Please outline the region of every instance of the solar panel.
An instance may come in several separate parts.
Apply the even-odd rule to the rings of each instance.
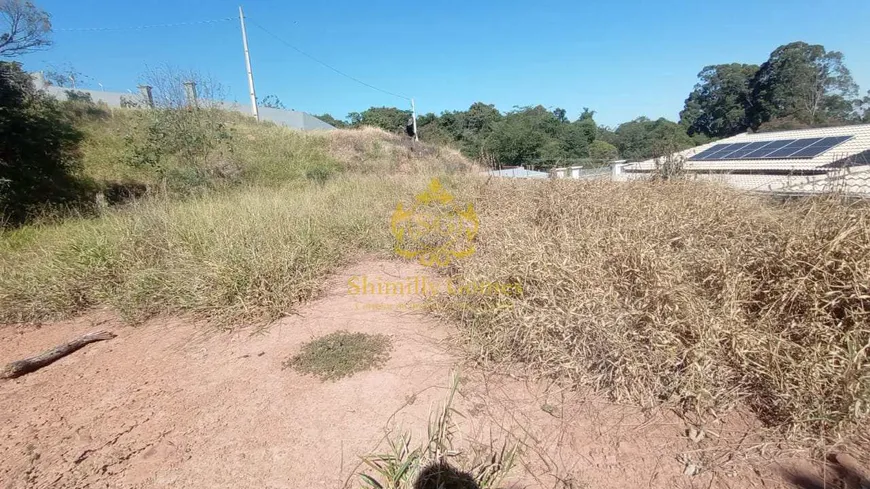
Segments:
[[[727,155],[726,159],[739,159],[743,158],[747,155],[769,144],[769,141],[764,141],[762,142],[756,142],[750,143],[743,147],[737,150],[732,152]]]
[[[696,161],[732,160],[739,159],[788,159],[795,158],[800,159],[813,158],[848,140],[854,136],[837,136],[835,137],[823,137],[796,139],[790,139],[724,144],[715,145],[688,159]]]
[[[789,158],[809,158],[814,157],[820,154],[829,148],[810,146],[801,149],[789,155]]]
[[[729,145],[718,152],[713,156],[717,159],[727,159],[729,154],[742,148],[748,145],[750,143],[736,143]]]
[[[720,154],[729,152],[731,147],[735,145],[733,144],[721,144],[714,147],[715,151],[708,156],[708,158],[714,157],[712,156],[714,155],[720,155]]]
[[[763,158],[771,153],[780,149],[792,143],[797,140],[775,140],[773,141],[768,141],[768,144],[758,150],[747,155],[745,158]]]
[[[706,156],[711,154],[717,151],[721,145],[715,145],[703,151],[702,152],[692,156],[690,159],[697,160],[702,160],[706,158]]]
[[[815,142],[810,145],[800,149],[789,156],[791,158],[809,158],[814,157],[851,138],[847,136],[841,136],[839,137],[832,137],[820,138]]]

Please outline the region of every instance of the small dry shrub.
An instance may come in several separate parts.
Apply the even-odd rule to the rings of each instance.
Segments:
[[[496,282],[521,283],[523,296],[444,296],[439,299],[439,310],[460,323],[465,338],[485,360],[526,363],[542,374],[600,388],[616,399],[649,404],[665,401],[693,410],[722,409],[744,401],[769,425],[806,433],[843,433],[867,417],[870,398],[870,212],[865,206],[824,199],[781,204],[721,187],[688,182],[498,182],[483,186],[474,199],[481,221],[476,254],[450,268],[455,282]]]
[[[358,372],[370,370],[380,367],[389,359],[391,344],[389,337],[381,334],[351,333],[344,331],[339,331],[324,336],[309,342],[303,345],[301,352],[284,362],[284,368],[292,368],[302,373],[315,375],[322,380],[337,380],[354,374]]]

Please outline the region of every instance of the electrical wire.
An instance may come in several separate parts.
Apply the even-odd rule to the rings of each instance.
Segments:
[[[258,23],[250,19],[250,17],[246,17],[246,20],[278,41],[306,57],[331,70],[338,74],[356,82],[362,85],[380,92],[409,101],[411,100],[409,97],[386,90],[380,88],[365,82],[336,68],[325,62],[311,55],[283,39],[270,31]]]
[[[74,28],[63,28],[55,29],[55,31],[62,32],[81,32],[104,31],[136,30],[173,27],[196,25],[217,23],[236,20],[235,16],[226,18],[186,22],[159,24],[143,25],[137,26],[115,27],[96,27]]]

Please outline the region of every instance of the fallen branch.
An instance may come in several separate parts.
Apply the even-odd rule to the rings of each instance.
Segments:
[[[9,363],[0,373],[0,378],[8,379],[18,377],[37,370],[52,363],[57,360],[65,356],[70,354],[88,344],[99,341],[108,340],[116,337],[116,335],[107,331],[100,331],[81,336],[73,340],[53,348],[35,356]]]

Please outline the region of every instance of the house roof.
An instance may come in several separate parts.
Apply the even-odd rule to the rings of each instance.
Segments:
[[[684,169],[692,171],[791,171],[812,170],[843,166],[854,160],[854,164],[865,165],[870,163],[870,124],[807,129],[751,134],[745,133],[679,152],[674,155],[685,158]],[[812,158],[750,159],[717,160],[697,161],[690,158],[716,145],[733,143],[831,137],[850,136],[848,140]],[[655,159],[630,164],[624,169],[629,170],[651,170],[655,168]]]

